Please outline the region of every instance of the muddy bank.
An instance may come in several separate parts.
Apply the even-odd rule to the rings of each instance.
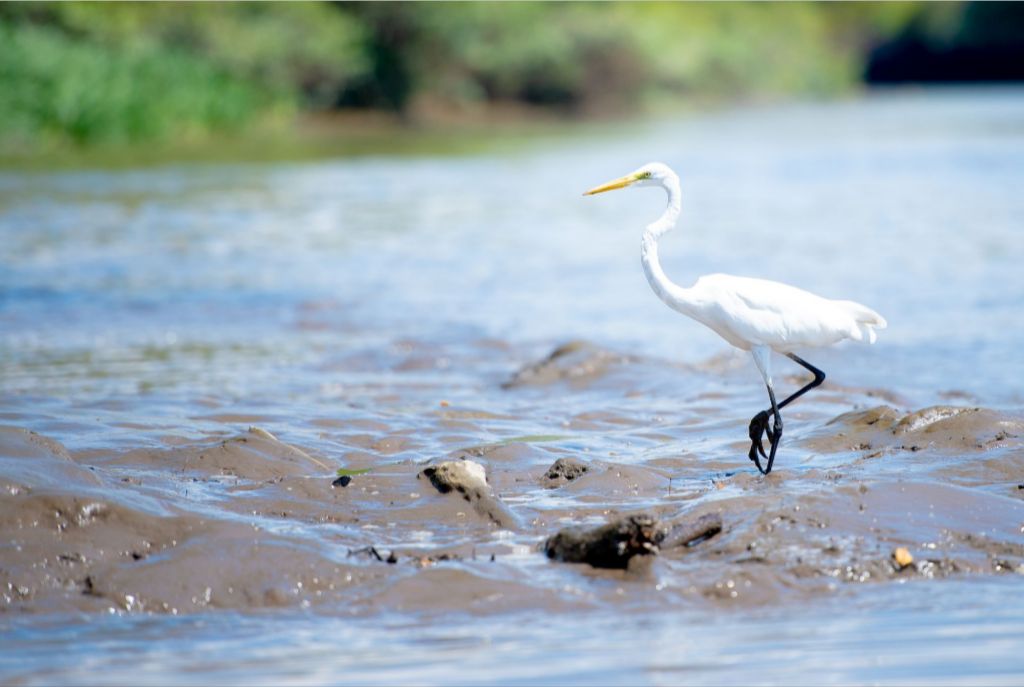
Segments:
[[[346,432],[348,450],[294,445],[254,426],[232,436],[122,451],[72,451],[51,438],[16,427],[0,428],[0,539],[5,542],[0,574],[3,607],[11,613],[61,610],[184,613],[216,608],[311,607],[373,614],[385,608],[488,611],[556,604],[622,604],[622,595],[599,580],[629,582],[628,603],[638,608],[666,603],[762,605],[898,580],[1024,574],[1024,429],[1022,415],[976,407],[940,406],[908,412],[884,405],[827,415],[819,404],[793,422],[779,469],[763,479],[734,447],[743,418],[651,428],[648,415],[621,410],[592,414],[586,423],[565,417],[571,435],[526,435],[488,444],[471,441],[499,415],[451,407],[423,411],[450,440],[449,451],[427,457],[386,422],[323,422],[327,432]],[[651,554],[643,570],[597,570],[584,555],[567,555],[574,543],[551,545],[561,531],[611,531],[624,522],[640,527],[625,537]],[[664,545],[671,528],[647,529],[642,524],[709,521],[721,524],[700,546]],[[579,438],[604,433],[612,426],[638,447],[594,457]],[[544,563],[543,542],[563,560],[583,561],[578,566]],[[341,487],[334,469],[345,466],[353,473]],[[702,446],[702,435],[720,438],[722,448]],[[557,375],[543,384],[574,383]]]

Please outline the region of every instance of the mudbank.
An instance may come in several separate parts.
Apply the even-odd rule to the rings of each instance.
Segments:
[[[371,468],[341,488],[331,485],[338,455],[292,445],[257,427],[225,439],[116,451],[78,453],[43,435],[10,426],[0,430],[0,538],[6,542],[0,576],[7,611],[106,610],[182,613],[211,608],[336,606],[367,613],[412,603],[414,589],[431,587],[431,608],[461,609],[473,598],[499,595],[502,607],[531,607],[558,598],[558,585],[582,573],[571,567],[535,575],[536,566],[523,564],[546,539],[548,557],[624,569],[635,554],[659,553],[630,589],[629,604],[641,607],[675,595],[681,603],[763,604],[835,592],[839,587],[909,579],[1024,574],[1024,418],[976,407],[932,407],[909,413],[880,405],[820,419],[792,441],[801,458],[763,479],[736,457],[726,472],[724,455],[702,457],[698,448],[596,457],[573,450],[571,440],[552,435],[451,449],[450,455],[424,467],[412,450],[390,455],[361,451],[345,454]],[[611,421],[628,435],[649,436],[646,418],[620,413],[590,424],[597,433]],[[394,432],[383,423],[372,429],[360,426],[360,443],[385,445]],[[694,432],[675,429],[657,444],[692,445]],[[473,413],[454,411],[461,433],[473,432]],[[597,588],[591,592],[608,603],[620,603]],[[442,414],[439,430],[456,429]]]

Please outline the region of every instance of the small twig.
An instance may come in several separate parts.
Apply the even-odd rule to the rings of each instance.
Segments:
[[[382,562],[385,560],[375,548],[374,546],[369,546],[359,549],[349,550],[347,555],[350,556],[362,554],[367,554],[375,558],[377,561]]]
[[[719,533],[722,529],[722,517],[716,513],[710,513],[701,516],[695,520],[690,520],[676,523],[670,527],[668,533],[659,545],[661,549],[685,546],[693,546]]]

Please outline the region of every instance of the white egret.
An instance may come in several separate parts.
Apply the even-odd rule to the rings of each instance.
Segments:
[[[779,282],[720,274],[701,276],[691,288],[684,288],[670,281],[661,267],[658,256],[658,240],[675,226],[681,210],[680,178],[663,163],[650,163],[625,176],[586,191],[585,196],[633,186],[659,186],[667,192],[667,206],[660,218],[646,227],[641,243],[641,263],[650,286],[663,302],[673,309],[709,327],[733,346],[751,353],[767,387],[771,408],[755,415],[748,426],[751,445],[749,456],[763,475],[771,471],[784,427],[779,410],[825,381],[825,373],[794,354],[795,349],[830,345],[845,339],[874,343],[877,330],[887,327],[884,318],[869,308],[851,301],[831,300]],[[776,402],[771,372],[771,350],[785,355],[814,374],[814,379],[780,403]],[[767,433],[770,443],[770,454],[765,453],[761,437]],[[767,459],[766,467],[762,468],[759,455]],[[769,428],[769,415],[774,423]]]

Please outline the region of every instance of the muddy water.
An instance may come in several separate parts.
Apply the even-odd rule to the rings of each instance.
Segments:
[[[753,108],[607,131],[490,156],[21,175],[0,176],[0,371],[0,676],[12,682],[630,682],[1020,682],[1019,648],[1024,640],[1024,467],[1023,244],[1024,91],[893,93],[840,104]],[[660,209],[654,191],[581,199],[580,191],[652,159],[664,159],[683,173],[684,226],[664,240],[666,270],[681,283],[712,270],[770,277],[877,307],[891,322],[877,345],[806,353],[830,378],[789,410],[777,471],[762,479],[746,458],[746,422],[765,403],[756,372],[746,357],[664,308],[646,288],[637,261],[640,227]],[[634,558],[624,571],[549,561],[540,550],[545,539],[566,526],[595,526],[639,512],[669,523],[717,514],[722,532],[697,543]],[[483,466],[487,485],[441,494],[423,470],[442,461],[462,458]],[[800,372],[779,359],[776,374],[785,388],[802,383]],[[587,468],[551,477],[549,466],[570,458]],[[345,486],[333,484],[338,467],[354,471]]]

